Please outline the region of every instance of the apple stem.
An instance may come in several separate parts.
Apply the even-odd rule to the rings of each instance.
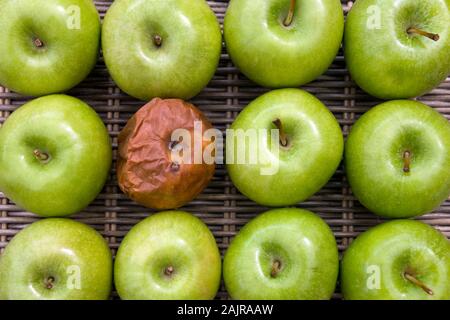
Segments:
[[[406,31],[410,34],[418,34],[426,37],[434,41],[438,41],[440,38],[439,34],[430,33],[413,27],[411,27]]]
[[[44,45],[42,41],[43,40],[38,39],[40,38],[35,38],[33,41],[34,45],[38,48],[42,48]]]
[[[48,277],[45,282],[45,283],[47,289],[52,289],[54,285],[54,281],[55,281],[54,277]]]
[[[408,272],[405,272],[404,275],[405,278],[412,283],[417,286],[421,288],[426,293],[429,295],[434,295],[433,291],[429,288],[422,282]]]
[[[169,266],[164,269],[164,274],[167,276],[171,276],[173,274],[174,270],[173,266]]]
[[[154,35],[153,38],[153,42],[155,46],[160,47],[161,47],[162,43],[162,37],[159,35]]]
[[[287,147],[288,145],[288,140],[287,136],[284,131],[283,128],[282,124],[280,119],[276,119],[273,123],[277,128],[279,131],[279,140],[280,144],[284,147]]]
[[[404,163],[403,172],[408,173],[410,172],[411,158],[411,152],[409,151],[405,151],[403,154],[403,159]]]
[[[50,156],[48,154],[37,149],[33,151],[33,153],[37,159],[43,162],[45,162],[49,160]]]
[[[275,260],[272,265],[272,269],[270,274],[272,278],[275,278],[280,271],[281,269],[281,262],[279,260]]]
[[[283,23],[286,27],[290,26],[292,24],[295,10],[296,2],[296,0],[291,0],[290,2],[290,6],[287,17],[285,19]]]

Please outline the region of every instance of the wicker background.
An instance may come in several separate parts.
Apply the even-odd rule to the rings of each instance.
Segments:
[[[219,166],[213,180],[203,194],[182,209],[198,215],[209,227],[214,234],[220,249],[224,252],[232,238],[241,227],[252,218],[266,209],[257,205],[240,194],[233,186],[223,166]],[[360,205],[352,195],[341,166],[329,183],[317,194],[299,206],[311,210],[323,217],[333,230],[341,253],[346,248],[353,238],[366,229],[381,222],[380,218],[372,214]],[[216,127],[223,130],[232,123],[237,114],[252,100],[266,91],[248,80],[234,67],[224,48],[221,60],[215,76],[207,88],[191,101],[202,109]],[[124,236],[131,227],[144,218],[148,216],[151,211],[132,202],[121,193],[116,182],[114,169],[103,191],[87,209],[72,218],[88,224],[102,233],[109,243],[111,249],[115,252]],[[340,123],[345,137],[355,120],[370,108],[379,102],[361,91],[351,80],[346,68],[341,51],[326,74],[304,88],[315,95],[330,108]],[[137,109],[144,104],[122,93],[110,78],[101,57],[92,74],[82,83],[68,93],[85,101],[99,113],[110,132],[115,154],[117,147],[117,135],[126,122]],[[0,192],[0,250],[4,249],[10,239],[20,230],[37,219],[35,215],[24,211],[10,202]],[[419,99],[438,110],[450,120],[450,78],[437,89]],[[30,99],[11,92],[0,86],[0,124],[17,108]],[[450,198],[434,213],[421,217],[422,220],[434,226],[450,237]],[[227,0],[209,1],[221,24],[228,4]],[[102,18],[112,1],[95,1]],[[343,9],[346,13],[353,2],[342,0]],[[228,298],[223,287],[217,298]],[[338,292],[335,297],[340,297]]]

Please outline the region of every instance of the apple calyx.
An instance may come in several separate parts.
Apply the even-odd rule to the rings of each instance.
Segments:
[[[173,275],[174,271],[174,270],[173,266],[169,266],[165,268],[164,271],[164,275],[168,277],[171,277]]]
[[[411,152],[407,150],[403,152],[403,162],[404,160],[403,172],[408,173],[411,171],[410,164],[411,166]]]
[[[288,137],[283,129],[282,123],[280,119],[277,119],[273,121],[273,123],[277,128],[279,131],[279,141],[281,146],[284,147],[288,147],[289,143]]]
[[[51,289],[54,287],[55,278],[51,276],[46,279],[45,280],[45,287],[50,290]]]
[[[411,27],[407,30],[408,35],[409,34],[416,34],[424,36],[434,41],[438,41],[440,38],[439,34],[430,33],[417,28]]]
[[[41,161],[42,163],[46,163],[50,160],[50,156],[49,154],[38,149],[37,149],[33,151],[33,153],[37,160]]]
[[[434,292],[422,282],[415,277],[410,271],[405,271],[404,274],[405,279],[409,281],[415,285],[419,287],[426,293],[429,295],[434,295]]]
[[[157,35],[153,35],[153,42],[156,47],[161,47],[163,39],[162,38],[160,35],[156,34]]]
[[[278,275],[281,270],[281,262],[278,260],[274,260],[272,264],[272,267],[270,275],[273,279],[274,278]]]
[[[296,1],[297,0],[291,0],[290,2],[290,6],[287,17],[285,19],[283,22],[283,24],[285,27],[289,27],[292,24],[295,11]]]
[[[41,39],[37,38],[36,37],[33,41],[33,43],[37,48],[41,48],[44,47],[44,44]]]

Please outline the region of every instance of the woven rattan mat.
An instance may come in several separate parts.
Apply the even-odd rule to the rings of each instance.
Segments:
[[[220,249],[224,252],[233,237],[245,223],[266,209],[257,205],[240,194],[233,186],[223,166],[219,166],[213,180],[201,195],[182,209],[193,213],[202,219],[214,234]],[[332,179],[321,191],[306,202],[299,205],[320,215],[332,227],[341,253],[346,248],[353,238],[366,229],[382,221],[364,208],[353,198],[341,166]],[[231,124],[238,113],[252,100],[266,91],[248,80],[234,67],[224,48],[221,60],[215,76],[207,88],[198,96],[192,100],[209,118],[217,128],[224,130]],[[113,169],[110,178],[103,191],[91,205],[73,218],[90,225],[102,233],[109,243],[111,249],[115,252],[124,236],[132,226],[149,215],[151,211],[132,202],[121,193],[117,185]],[[344,135],[347,135],[353,123],[367,110],[379,102],[363,92],[352,82],[346,69],[342,52],[340,52],[326,74],[303,88],[318,97],[334,114],[341,125]],[[82,83],[67,93],[85,101],[100,114],[110,133],[116,154],[118,133],[135,111],[144,104],[122,93],[110,78],[101,57],[92,74]],[[4,249],[10,239],[20,230],[37,219],[35,215],[24,211],[10,202],[0,192],[0,250]],[[450,120],[450,78],[431,93],[419,99],[437,110]],[[433,213],[424,216],[419,219],[432,225],[450,237],[450,199]],[[30,99],[17,94],[0,87],[0,124],[4,121],[10,113]],[[228,0],[208,1],[222,24]],[[113,0],[95,1],[102,18]],[[353,1],[342,1],[343,8],[346,13]],[[227,295],[222,286],[217,298],[227,299]]]

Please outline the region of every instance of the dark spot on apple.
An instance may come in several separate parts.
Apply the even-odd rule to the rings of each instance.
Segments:
[[[163,40],[161,36],[157,34],[155,35],[153,35],[153,42],[156,47],[161,47],[162,45]]]
[[[177,162],[172,162],[170,166],[170,170],[174,172],[178,172],[180,169],[180,164]]]
[[[281,260],[275,259],[272,264],[271,274],[270,272],[270,274],[272,278],[276,278],[277,276],[280,272],[282,268]]]
[[[411,156],[412,156],[410,151],[409,150],[405,150],[403,154],[403,162],[404,160],[403,171],[405,173],[409,173],[411,169],[410,167],[411,165]]]
[[[54,286],[55,278],[52,276],[50,276],[45,279],[45,285],[46,289],[50,289],[49,290],[53,288]]]
[[[181,141],[170,141],[169,144],[168,148],[170,149],[168,150],[174,150],[176,147],[180,142]]]
[[[43,48],[44,46],[44,44],[41,39],[40,39],[36,37],[36,38],[33,39],[33,44],[38,48]]]
[[[173,266],[167,266],[164,270],[164,275],[168,277],[171,277],[174,273],[175,270],[174,270]]]

